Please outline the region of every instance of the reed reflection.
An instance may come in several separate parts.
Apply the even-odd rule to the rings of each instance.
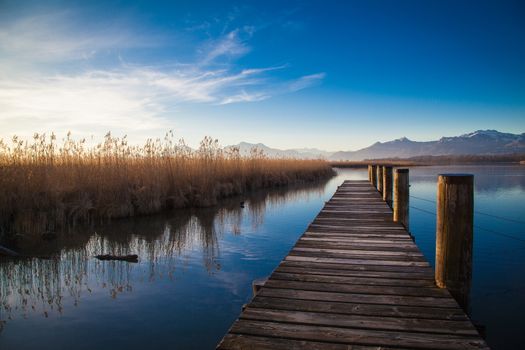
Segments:
[[[265,214],[270,207],[279,207],[290,201],[302,201],[323,195],[326,182],[252,193],[247,198],[236,198],[225,201],[218,207],[189,210],[179,210],[172,213],[147,217],[118,220],[94,227],[82,227],[60,234],[56,240],[47,243],[21,240],[18,245],[21,253],[34,256],[44,256],[48,258],[6,259],[0,260],[0,330],[7,321],[20,317],[61,315],[66,307],[77,306],[81,299],[100,294],[116,298],[122,293],[132,292],[137,285],[173,278],[176,269],[184,269],[188,262],[201,259],[203,265],[210,275],[221,268],[219,261],[221,241],[226,234],[243,235],[242,228],[247,224],[256,229],[263,223]],[[93,257],[99,254],[117,255],[138,254],[139,264],[117,261],[99,261]]]

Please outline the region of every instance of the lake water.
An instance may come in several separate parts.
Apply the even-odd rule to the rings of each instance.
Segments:
[[[27,252],[40,255],[60,254],[60,260],[35,259],[22,261],[0,261],[0,349],[153,349],[167,347],[181,349],[213,349],[251,297],[251,282],[255,279],[268,276],[290,249],[342,181],[346,179],[367,179],[366,169],[341,169],[337,176],[326,182],[305,187],[256,193],[243,199],[246,207],[240,208],[239,199],[228,200],[219,207],[117,221],[91,229],[78,229],[73,233],[50,242],[33,245],[27,241],[22,247]],[[474,263],[470,309],[472,319],[486,327],[487,342],[494,349],[518,349],[525,343],[525,170],[525,166],[461,166],[412,168],[410,172],[411,192],[410,227],[419,247],[433,265],[435,251],[435,213],[435,205],[437,173],[471,173],[475,175],[475,210]],[[98,261],[92,257],[100,253],[139,254],[139,263]]]

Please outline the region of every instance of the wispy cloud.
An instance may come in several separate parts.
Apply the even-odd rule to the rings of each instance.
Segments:
[[[256,30],[249,26],[240,27],[195,45],[195,59],[187,63],[174,63],[168,66],[150,62],[146,65],[123,63],[119,50],[129,48],[138,50],[162,44],[161,40],[139,35],[124,25],[104,26],[100,29],[81,31],[74,23],[74,14],[65,11],[53,14],[44,14],[0,24],[0,64],[3,68],[0,74],[0,130],[4,137],[14,133],[29,134],[35,131],[52,130],[59,132],[71,130],[81,134],[90,133],[102,133],[108,130],[118,130],[127,134],[140,133],[146,130],[161,131],[176,127],[176,112],[180,104],[203,103],[222,105],[261,101],[276,95],[295,92],[317,84],[324,78],[324,73],[284,78],[278,73],[286,71],[287,65],[264,67],[239,67],[234,60],[250,52],[249,40]],[[101,52],[114,51],[116,64],[97,66],[96,59]],[[88,65],[76,65],[71,70],[71,63],[79,60],[89,61]],[[20,62],[30,65],[31,69],[20,68]]]
[[[88,59],[103,51],[131,48],[144,48],[161,45],[161,41],[158,36],[146,36],[137,31],[132,30],[122,21],[116,21],[109,24],[103,24],[97,23],[97,27],[90,27],[82,21],[86,27],[81,29],[77,26],[81,19],[77,13],[64,10],[64,11],[36,14],[8,22],[0,26],[0,52],[5,56],[19,60],[29,60],[34,63],[43,62],[62,62],[68,60]]]
[[[224,57],[229,58],[234,58],[242,56],[248,53],[250,49],[244,40],[240,37],[241,31],[240,29],[236,29],[223,36],[216,40],[211,41],[209,44],[208,49],[204,58],[201,64],[209,64],[220,58]],[[246,32],[243,28],[242,32],[246,33],[250,35],[250,32]]]
[[[247,92],[243,90],[239,94],[226,97],[218,104],[224,105],[227,104],[242,102],[248,102],[261,101],[266,99],[270,97],[269,95],[265,95],[264,93],[247,93]]]
[[[325,73],[318,73],[316,74],[306,75],[299,78],[295,80],[290,82],[288,85],[288,91],[291,92],[295,92],[315,85],[321,82],[325,77]]]

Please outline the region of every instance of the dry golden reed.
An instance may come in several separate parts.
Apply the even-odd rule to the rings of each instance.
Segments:
[[[334,173],[328,163],[322,160],[269,159],[259,149],[253,149],[249,156],[242,156],[238,148],[222,149],[217,140],[207,137],[202,140],[197,150],[190,149],[183,141],[174,142],[173,132],[168,132],[164,139],[148,139],[143,146],[130,145],[126,137],[120,138],[107,134],[102,142],[94,146],[89,146],[85,139],[74,140],[69,133],[59,144],[55,135],[35,134],[32,141],[24,141],[15,136],[10,141],[0,140],[0,238],[15,234],[42,233],[59,229],[65,226],[97,219],[108,219],[155,213],[165,209],[214,205],[218,199],[241,194],[251,190],[300,182],[312,181],[330,176]]]

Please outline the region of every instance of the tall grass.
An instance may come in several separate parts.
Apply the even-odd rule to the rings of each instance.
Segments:
[[[237,148],[223,150],[215,139],[207,137],[202,140],[198,149],[192,150],[182,140],[175,143],[173,133],[169,132],[164,139],[148,139],[143,146],[130,145],[126,138],[113,137],[109,132],[100,143],[90,147],[85,139],[74,140],[70,133],[59,143],[55,135],[35,134],[31,141],[24,141],[15,136],[10,141],[0,140],[0,238],[16,234],[42,233],[57,230],[76,223],[102,219],[120,218],[153,213],[166,209],[215,205],[219,199],[244,193],[251,190],[317,180],[332,175],[332,170],[328,163],[321,160],[270,159],[257,149],[253,149],[249,156],[243,158]]]

